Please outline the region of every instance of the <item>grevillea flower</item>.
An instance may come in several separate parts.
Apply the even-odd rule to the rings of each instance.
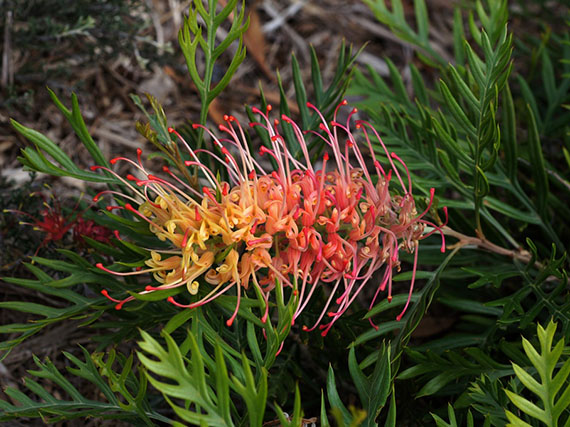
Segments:
[[[43,232],[45,236],[43,240],[37,248],[34,256],[36,256],[41,248],[50,242],[58,242],[62,241],[68,232],[73,231],[73,240],[79,244],[83,244],[85,236],[104,243],[108,243],[112,232],[105,227],[98,225],[92,220],[86,220],[81,216],[84,211],[78,213],[79,200],[68,215],[64,215],[60,201],[53,193],[50,197],[49,202],[43,193],[31,193],[29,197],[40,196],[43,200],[43,208],[39,214],[39,218],[35,217],[29,213],[19,210],[3,210],[7,213],[13,213],[27,217],[29,220],[20,222],[21,225],[28,225],[33,227],[37,231]]]
[[[107,208],[128,210],[149,224],[150,230],[159,240],[169,242],[170,250],[152,251],[144,269],[116,273],[99,264],[99,268],[122,276],[152,273],[159,285],[146,287],[142,294],[185,286],[190,294],[196,295],[201,286],[207,286],[207,292],[191,304],[183,304],[169,296],[168,301],[180,307],[191,308],[202,305],[235,288],[237,302],[235,311],[226,324],[231,325],[238,311],[242,292],[254,287],[265,300],[264,323],[267,319],[270,295],[275,286],[290,287],[297,300],[293,321],[302,313],[318,287],[324,287],[328,297],[314,325],[302,327],[310,331],[319,326],[324,336],[366,286],[375,290],[369,306],[374,305],[380,292],[387,291],[387,299],[392,300],[392,273],[400,268],[399,249],[415,254],[408,299],[397,319],[401,319],[409,304],[414,286],[420,241],[438,230],[442,236],[442,252],[446,247],[440,227],[424,219],[432,204],[435,191],[431,189],[428,207],[418,215],[412,193],[412,183],[406,164],[394,153],[389,153],[376,130],[367,122],[353,119],[356,109],[350,111],[345,123],[337,122],[337,114],[344,101],[335,110],[333,121],[329,124],[315,106],[307,104],[321,118],[320,133],[311,132],[323,140],[328,148],[319,169],[313,168],[305,139],[305,134],[292,119],[284,115],[280,119],[291,125],[302,152],[302,160],[295,159],[279,131],[279,121],[269,119],[270,106],[265,113],[253,107],[262,120],[249,125],[263,127],[270,135],[271,147],[261,146],[260,155],[270,155],[277,170],[266,170],[249,149],[243,128],[233,116],[225,116],[219,128],[228,137],[220,139],[206,128],[222,155],[208,153],[229,171],[230,182],[218,182],[213,171],[199,161],[197,154],[175,130],[170,128],[191,156],[186,166],[197,166],[203,173],[208,184],[200,192],[185,183],[166,167],[162,168],[169,180],[147,173],[141,161],[142,150],[138,150],[137,163],[121,156],[110,162],[126,161],[139,171],[140,179],[130,174],[123,178],[115,174],[132,193],[123,195],[126,204]],[[383,161],[376,159],[371,140],[376,138],[385,153]],[[135,297],[118,300],[102,292],[120,307]],[[104,194],[113,191],[105,191],[96,196],[96,201]],[[407,174],[403,178],[396,164]],[[381,269],[379,282],[374,273]],[[107,167],[93,166],[112,173]]]

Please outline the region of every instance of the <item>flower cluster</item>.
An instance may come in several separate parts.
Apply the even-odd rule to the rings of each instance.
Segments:
[[[79,201],[68,215],[64,214],[60,201],[53,193],[48,201],[43,193],[31,193],[30,197],[37,196],[43,198],[43,207],[39,213],[39,218],[34,216],[30,213],[19,210],[3,210],[7,213],[14,213],[29,218],[29,221],[21,221],[20,224],[32,226],[34,230],[43,232],[45,236],[35,252],[34,257],[38,254],[40,249],[45,246],[50,242],[59,242],[63,241],[68,232],[72,232],[74,242],[81,246],[85,244],[84,236],[103,243],[109,243],[112,231],[105,227],[97,224],[92,220],[88,219],[84,219],[82,215],[86,211],[77,212],[79,205]]]
[[[99,268],[117,275],[130,275],[152,273],[158,284],[147,286],[141,294],[185,286],[190,294],[195,295],[203,285],[209,289],[194,302],[185,305],[169,296],[168,301],[180,307],[192,308],[207,303],[235,287],[237,298],[236,310],[226,324],[231,325],[238,311],[242,292],[254,287],[265,300],[264,323],[267,319],[270,295],[275,286],[289,287],[298,299],[293,321],[301,314],[318,287],[325,287],[328,297],[314,326],[302,328],[310,331],[319,326],[324,336],[367,285],[376,289],[370,303],[372,308],[380,292],[387,290],[387,299],[392,300],[392,277],[394,270],[400,270],[399,249],[415,254],[409,297],[413,291],[418,254],[418,242],[441,228],[423,218],[431,207],[434,195],[432,188],[427,209],[418,215],[412,193],[412,184],[406,165],[396,154],[388,152],[376,130],[366,121],[353,120],[356,109],[350,111],[345,123],[337,122],[337,114],[344,101],[335,110],[333,122],[328,123],[317,108],[308,104],[321,119],[320,132],[310,132],[325,141],[327,148],[318,170],[311,162],[304,133],[292,119],[284,115],[280,119],[291,125],[302,152],[303,161],[293,157],[279,129],[280,122],[269,118],[270,106],[265,113],[254,107],[253,112],[261,117],[261,122],[250,123],[251,127],[260,126],[268,132],[271,142],[269,147],[262,146],[259,155],[269,155],[278,167],[270,172],[262,166],[248,147],[244,130],[234,116],[224,116],[225,124],[218,126],[229,138],[219,139],[206,128],[222,155],[208,153],[228,170],[230,182],[218,182],[214,173],[198,159],[198,155],[174,129],[170,129],[192,157],[185,166],[200,168],[208,184],[199,191],[185,183],[166,166],[162,169],[170,178],[164,179],[146,172],[138,149],[138,162],[122,157],[111,160],[130,162],[141,176],[127,175],[124,179],[105,167],[93,166],[115,174],[132,192],[124,196],[126,203],[108,209],[126,209],[146,222],[159,240],[169,242],[170,250],[152,251],[144,269],[116,273],[99,264]],[[377,138],[386,155],[385,167],[376,158],[370,138]],[[351,126],[352,122],[363,138],[366,151],[362,151]],[[135,297],[118,300],[102,292],[120,307]],[[407,182],[402,177],[396,163],[407,173]],[[409,304],[410,297],[398,318],[402,317]],[[374,273],[383,268],[378,281]],[[105,191],[96,196],[96,201],[104,194],[113,191]],[[367,163],[374,167],[373,172],[369,171]],[[350,164],[351,157],[358,166]]]

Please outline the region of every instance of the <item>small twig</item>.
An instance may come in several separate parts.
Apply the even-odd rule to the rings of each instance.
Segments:
[[[7,11],[5,17],[4,38],[3,45],[2,68],[2,72],[0,80],[0,85],[4,88],[8,86],[13,84],[14,73],[13,72],[13,65],[11,51],[11,33],[13,22],[13,15],[12,11]]]
[[[441,229],[445,235],[453,237],[459,240],[458,242],[452,245],[448,245],[446,249],[452,249],[456,247],[473,246],[501,255],[510,257],[510,258],[519,260],[527,264],[531,261],[532,255],[528,251],[521,248],[514,250],[504,248],[491,242],[484,237],[474,237],[465,235],[446,226]],[[544,266],[536,260],[535,265],[538,269]]]
[[[497,245],[487,240],[484,236],[475,237],[464,235],[446,226],[441,228],[445,235],[453,237],[459,240],[457,243],[446,246],[447,249],[452,249],[457,247],[461,248],[467,246],[473,246],[494,253],[515,259],[526,264],[530,263],[533,257],[530,252],[520,247],[515,250],[507,249]],[[550,282],[562,280],[560,278],[550,274],[545,280]],[[537,269],[541,270],[545,268],[545,265],[535,259],[534,265]],[[570,284],[570,278],[567,279],[567,284]]]

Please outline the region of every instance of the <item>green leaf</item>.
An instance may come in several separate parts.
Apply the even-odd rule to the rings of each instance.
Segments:
[[[391,2],[392,12],[386,6],[385,0],[364,0],[379,21],[388,26],[393,33],[399,38],[417,47],[420,51],[420,58],[425,62],[431,65],[438,64],[445,64],[446,60],[431,46],[428,36],[429,30],[429,25],[426,6],[424,1],[415,0],[414,5],[416,16],[416,23],[418,30],[416,31],[406,22],[403,5],[401,0],[394,0]]]
[[[210,104],[227,86],[235,72],[246,56],[246,49],[242,39],[249,25],[249,17],[245,20],[245,0],[238,11],[238,0],[228,1],[218,14],[217,1],[209,1],[207,10],[202,1],[195,0],[190,7],[188,16],[184,18],[184,23],[178,34],[179,43],[186,61],[187,67],[191,78],[197,88],[201,103],[199,124],[205,125]],[[231,56],[230,64],[226,67],[223,75],[214,84],[214,69],[219,58],[231,45],[234,40],[238,42],[237,50]],[[222,23],[227,19],[230,14],[233,14],[232,24],[225,38],[216,47],[216,34]],[[198,128],[196,148],[202,148],[204,128]],[[204,67],[197,68],[197,55],[202,55]],[[198,23],[198,14],[202,22]],[[197,52],[199,47],[202,52]],[[206,33],[205,38],[202,31]]]
[[[514,104],[509,85],[505,85],[503,92],[503,120],[501,144],[505,154],[505,161],[507,177],[513,182],[517,180],[517,165],[518,157],[517,148],[518,144],[516,132],[516,121]]]
[[[341,400],[336,387],[335,376],[333,368],[329,365],[328,373],[327,378],[327,397],[332,409],[340,412],[342,421],[343,421],[344,425],[349,425],[352,418],[352,415],[344,405]]]
[[[428,18],[426,5],[424,0],[414,0],[414,8],[416,17],[416,21],[418,32],[418,37],[422,40],[427,41],[428,39],[429,22]]]
[[[229,400],[228,396],[221,396],[221,393],[228,393],[228,389],[216,390],[206,383],[206,376],[205,369],[196,340],[192,334],[188,334],[192,355],[191,364],[187,365],[177,344],[168,334],[163,333],[167,346],[166,350],[153,338],[147,332],[141,331],[142,340],[139,344],[142,351],[137,353],[140,361],[149,372],[148,377],[151,384],[163,393],[176,414],[185,421],[196,424],[205,423],[211,426],[226,426],[225,415],[229,409],[220,407],[222,401],[228,404]],[[175,403],[172,398],[179,399],[197,405],[201,408],[200,412],[182,407]],[[217,404],[213,402],[210,396],[217,395]],[[167,382],[157,378],[166,378]]]
[[[71,97],[72,101],[72,109],[71,111],[60,101],[52,90],[48,88],[48,91],[52,100],[64,115],[71,125],[75,132],[91,155],[96,165],[109,167],[109,163],[99,148],[93,140],[86,126],[80,111],[77,96],[73,92]]]
[[[537,327],[537,334],[540,346],[536,348],[527,340],[523,338],[523,347],[526,354],[538,374],[538,379],[516,364],[512,363],[515,374],[522,384],[541,400],[540,407],[532,401],[519,395],[515,390],[505,390],[510,401],[520,410],[528,415],[541,421],[548,426],[557,426],[561,415],[570,408],[570,383],[568,379],[570,372],[570,360],[566,353],[566,360],[560,365],[559,360],[563,353],[564,339],[559,340],[553,348],[552,345],[557,326],[558,325],[551,320],[545,330],[539,323]],[[513,425],[520,425],[523,421],[510,411],[506,411],[507,416]],[[555,376],[554,374],[557,366],[560,366]],[[558,394],[562,390],[562,394]]]
[[[100,400],[93,400],[86,397],[63,375],[48,358],[44,363],[34,356],[34,362],[39,369],[27,371],[33,377],[50,381],[49,387],[44,388],[40,383],[28,377],[24,380],[24,384],[31,396],[37,395],[38,401],[33,400],[25,394],[11,387],[6,388],[5,393],[11,398],[12,403],[0,400],[0,421],[20,420],[24,418],[41,418],[44,423],[54,423],[64,420],[68,421],[80,418],[110,418],[153,425],[157,422],[168,423],[172,421],[151,409],[144,394],[145,386],[132,376],[130,386],[137,392],[144,391],[135,400],[125,388],[112,388],[103,377],[99,371],[90,354],[82,348],[84,361],[70,353],[64,353],[69,365],[67,369],[70,374],[85,379],[99,393],[94,393]],[[117,375],[108,366],[104,375]],[[122,373],[126,376],[130,374],[130,367],[125,367],[127,371]],[[128,404],[124,404],[120,401],[119,397],[127,400]],[[66,399],[61,397],[62,392],[70,397]]]
[[[544,216],[546,210],[549,191],[548,178],[546,172],[541,143],[536,121],[531,107],[527,103],[527,111],[529,127],[528,143],[529,151],[529,159],[532,166],[532,173],[534,178],[537,210]]]
[[[378,352],[378,358],[373,372],[370,376],[366,376],[360,368],[356,359],[354,346],[350,348],[349,353],[348,364],[350,373],[359,395],[360,401],[367,413],[366,419],[363,425],[370,426],[376,425],[375,421],[385,404],[390,392],[391,388],[390,353],[390,346],[383,345],[382,350]]]

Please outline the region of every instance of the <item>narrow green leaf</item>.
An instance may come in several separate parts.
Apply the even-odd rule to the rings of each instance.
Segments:
[[[527,104],[527,110],[529,129],[528,139],[529,155],[529,159],[532,166],[532,173],[534,178],[537,210],[544,216],[546,212],[549,191],[548,178],[546,173],[545,164],[542,152],[542,147],[536,121],[531,106]]]
[[[453,38],[454,54],[457,64],[462,65],[464,64],[465,60],[464,40],[466,40],[461,11],[459,7],[454,8],[453,21]]]
[[[345,425],[349,425],[352,417],[349,411],[344,405],[341,400],[336,387],[334,369],[329,365],[328,373],[327,378],[327,394],[328,400],[332,408],[340,411],[343,420]]]
[[[67,170],[71,172],[75,172],[80,171],[69,157],[51,140],[39,132],[25,126],[12,119],[11,120],[11,124],[17,131],[36,145],[38,149],[43,150]]]
[[[425,42],[428,42],[429,21],[426,7],[425,0],[414,0],[414,6],[416,18],[416,21],[419,39]]]
[[[554,103],[557,97],[556,94],[556,90],[555,77],[552,63],[548,54],[548,50],[543,50],[542,57],[542,80],[544,84],[545,91],[548,102],[550,104]]]
[[[439,84],[440,91],[446,102],[452,114],[468,135],[475,137],[476,135],[476,129],[468,118],[463,110],[457,102],[446,84],[441,79]]]
[[[513,403],[516,406],[522,411],[536,419],[540,420],[547,424],[550,423],[546,416],[545,411],[534,404],[527,399],[520,396],[516,394],[509,390],[505,390],[506,394]]]
[[[72,101],[72,109],[71,111],[63,105],[52,90],[48,88],[48,91],[52,100],[64,115],[71,125],[77,135],[91,155],[96,164],[102,166],[109,166],[108,161],[90,135],[82,116],[80,110],[77,96],[73,92],[71,97]]]
[[[514,104],[509,85],[507,83],[503,91],[503,122],[501,144],[505,154],[505,161],[507,177],[514,183],[517,179],[517,165],[518,157],[517,148],[518,144],[516,132],[516,121]]]

